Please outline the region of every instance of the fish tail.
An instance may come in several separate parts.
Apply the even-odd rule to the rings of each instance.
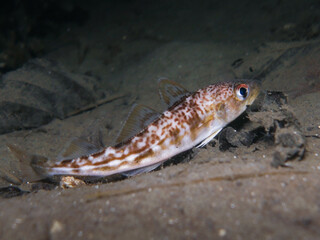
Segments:
[[[7,146],[14,156],[18,159],[20,163],[20,167],[21,175],[23,182],[33,182],[38,181],[47,177],[47,170],[46,166],[48,162],[47,158],[42,156],[36,155],[31,154],[11,144],[7,144]]]

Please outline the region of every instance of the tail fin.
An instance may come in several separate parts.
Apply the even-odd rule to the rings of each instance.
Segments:
[[[7,146],[14,156],[18,159],[20,163],[20,168],[23,182],[34,182],[46,178],[46,171],[44,167],[43,167],[48,160],[48,159],[42,156],[34,155],[30,154],[23,150],[11,144],[7,144]]]

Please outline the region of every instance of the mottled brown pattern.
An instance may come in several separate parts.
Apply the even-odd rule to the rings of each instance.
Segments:
[[[159,141],[160,139],[160,137],[158,135],[154,134],[152,134],[151,137],[151,139],[156,139],[154,140]]]
[[[118,169],[122,166],[130,164],[126,161],[121,162],[118,166],[105,166],[101,167],[97,166],[96,168],[92,169],[93,173],[95,171],[113,171]]]
[[[97,158],[101,156],[105,153],[106,150],[105,149],[100,152],[95,153],[91,155],[92,157]]]
[[[67,159],[69,160],[64,160],[59,163],[55,164],[58,166],[62,166],[67,165],[71,163],[73,159]]]
[[[166,141],[169,137],[171,145],[178,146],[186,135],[189,135],[193,141],[197,139],[199,134],[205,129],[209,129],[210,125],[214,119],[218,118],[226,122],[231,121],[235,114],[230,117],[225,110],[237,111],[242,102],[238,99],[234,97],[233,86],[234,83],[224,83],[226,84],[213,85],[207,88],[198,91],[182,98],[172,106],[148,127],[136,135],[121,144],[114,147],[116,153],[108,153],[108,156],[103,157],[106,153],[107,149],[91,155],[94,159],[101,158],[93,164],[87,157],[83,157],[78,160],[66,160],[54,166],[57,167],[70,167],[76,170],[82,166],[96,166],[94,170],[105,171],[111,171],[116,170],[125,165],[138,165],[142,160],[156,155],[150,146],[156,144],[163,150],[167,150],[168,145]],[[116,160],[121,160],[119,165],[110,167],[105,165]],[[138,155],[132,162],[125,161],[130,155]],[[155,129],[161,129],[160,134]],[[180,135],[183,128],[185,133]],[[115,156],[120,155],[120,157]]]
[[[72,173],[76,174],[80,172],[80,170],[76,168],[74,169],[72,169]]]
[[[194,140],[197,138],[198,134],[198,132],[200,129],[198,128],[199,124],[194,124],[191,129],[191,139]],[[203,128],[207,128],[210,123],[214,118],[214,116],[213,115],[209,115],[209,116],[202,121],[201,120],[202,125],[201,129]]]
[[[55,164],[55,165],[52,166],[54,167],[68,167],[77,168],[80,166],[72,159],[67,159],[69,160],[64,160]]]
[[[222,103],[217,104],[215,107],[216,114],[219,119],[221,119],[225,120],[226,118],[226,105],[223,101]]]
[[[88,157],[82,157],[81,160],[87,162],[84,164],[78,164],[77,161],[72,162],[72,160],[66,160],[56,165],[56,167],[61,167],[68,166],[74,168],[78,168],[81,166],[96,165],[96,166],[108,164],[110,162],[116,160],[123,160],[132,154],[138,154],[147,151],[136,158],[134,162],[139,163],[144,158],[153,154],[152,149],[146,151],[150,147],[149,143],[154,144],[161,139],[156,134],[152,134],[150,137],[144,136],[147,132],[147,128],[136,135],[137,139],[134,143],[132,138],[129,139],[120,146],[116,148],[118,153],[122,153],[121,157],[117,157],[113,154],[109,154],[105,159],[94,164],[88,160]],[[192,101],[186,101],[187,95],[168,109],[172,113],[172,120],[176,122],[181,127],[183,122],[189,125],[192,135],[192,139],[196,139],[197,134],[196,130],[201,122],[205,128],[214,118],[213,116],[209,116],[203,121],[198,114],[198,112],[203,115],[206,113],[200,108],[199,104],[203,103],[204,100],[209,101],[206,96],[209,95],[207,90],[202,90],[202,93],[199,91],[192,94]],[[160,125],[164,125],[162,129],[161,136],[165,137],[172,137],[171,143],[176,144],[181,140],[181,136],[179,136],[180,130],[179,128],[172,128],[172,123],[163,124],[166,120],[171,118],[167,117],[162,114],[160,118],[151,124],[156,128]],[[213,93],[212,98],[220,97],[220,101],[226,101],[229,94],[228,84],[217,89],[212,88]],[[215,110],[221,113],[225,105],[222,103],[215,105]],[[104,155],[106,150],[93,154],[91,157],[98,158]],[[205,109],[206,112],[212,111],[214,104]],[[129,154],[123,154],[124,148],[129,147]],[[167,146],[163,146],[164,139],[158,143],[163,149]],[[139,148],[138,144],[145,141],[145,145]],[[191,117],[187,117],[184,113],[191,114]],[[119,165],[127,164],[126,160]],[[235,107],[235,103],[233,100],[232,107]],[[111,171],[111,166],[107,168]],[[222,114],[220,117],[225,118]]]
[[[181,142],[183,138],[184,138],[186,134],[182,135],[175,135],[174,138],[171,139],[170,144],[176,146],[181,145]]]
[[[152,149],[149,149],[149,150],[142,154],[137,157],[134,161],[135,164],[139,164],[144,158],[151,157],[154,153]]]
[[[85,161],[85,163],[83,164],[78,164],[78,162],[73,160],[65,160],[62,162],[54,165],[54,167],[65,167],[78,168],[84,166],[96,166],[108,164],[110,162],[116,160],[123,160],[132,154],[137,154],[137,153],[145,151],[149,146],[147,143],[144,147],[140,148],[137,147],[137,142],[135,143],[130,145],[129,148],[129,153],[127,154],[122,154],[121,157],[115,157],[115,155],[113,154],[109,154],[108,157],[105,158],[105,160],[94,163],[93,163],[90,161],[89,161],[87,156],[81,157],[81,161]],[[123,149],[118,149],[118,152],[123,152]],[[99,153],[99,156],[101,156],[101,153]]]

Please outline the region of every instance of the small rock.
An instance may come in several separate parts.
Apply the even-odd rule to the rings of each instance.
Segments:
[[[299,130],[294,126],[290,126],[292,127],[277,129],[275,135],[275,144],[277,145],[271,165],[275,167],[282,166],[284,165],[286,161],[296,159],[300,160],[303,158],[305,150],[305,140],[303,136]]]
[[[51,226],[50,231],[51,234],[55,234],[60,232],[62,231],[64,227],[62,223],[56,220],[55,219]]]
[[[75,178],[76,177],[70,176],[65,176],[61,178],[60,183],[60,187],[64,189],[69,188],[73,188],[78,187],[82,185],[85,185],[85,182],[83,180]]]

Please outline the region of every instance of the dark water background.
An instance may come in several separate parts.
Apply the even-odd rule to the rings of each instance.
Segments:
[[[151,49],[167,42],[174,41],[203,42],[207,41],[236,43],[247,41],[248,45],[270,41],[292,41],[314,39],[319,36],[320,8],[320,1],[291,1],[287,0],[255,1],[246,0],[238,1],[227,0],[223,1],[206,0],[198,1],[77,1],[48,1],[32,0],[28,1],[14,0],[4,2],[1,7],[0,27],[1,31],[0,42],[1,53],[0,58],[1,73],[16,69],[24,64],[28,59],[43,56],[68,44],[79,45],[81,35],[86,35],[105,47],[109,57],[104,64],[110,64],[119,53],[130,54],[132,49],[126,49],[125,45],[133,41],[147,41],[148,44],[132,57],[131,62],[136,60]],[[85,56],[79,56],[80,63]]]

